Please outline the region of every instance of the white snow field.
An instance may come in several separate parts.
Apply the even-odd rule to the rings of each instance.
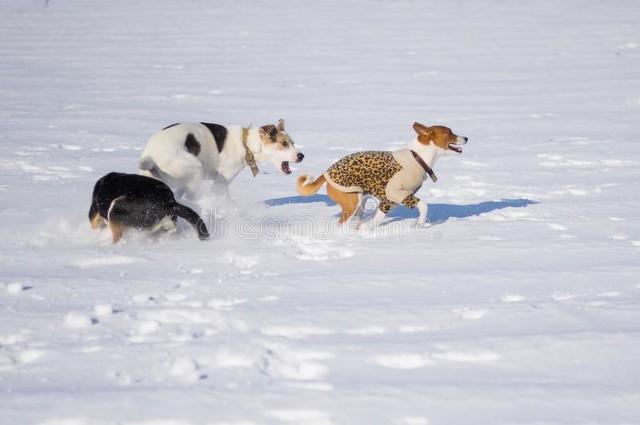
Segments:
[[[640,5],[639,1],[303,1],[205,0],[173,1],[0,0],[0,425],[238,425],[639,424],[640,420]],[[137,160],[148,136],[178,120],[263,125],[281,118],[307,158],[288,177],[266,164],[255,180],[247,169],[231,185],[235,205],[214,199],[207,187],[194,206],[209,219],[215,237],[202,243],[184,222],[175,233],[152,236],[131,232],[115,247],[107,230],[91,231],[87,216],[94,181],[111,170],[137,172]],[[415,211],[398,207],[376,233],[336,227],[338,210],[322,192],[310,198],[297,197],[294,185],[298,173],[319,174],[337,158],[360,149],[397,149],[412,139],[411,123],[444,124],[471,140],[460,157],[443,158],[435,167],[439,182],[426,182],[418,194],[430,203],[431,228],[414,228]]]

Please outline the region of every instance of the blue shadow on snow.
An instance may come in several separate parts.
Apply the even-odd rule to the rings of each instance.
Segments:
[[[481,203],[462,205],[429,203],[428,217],[431,222],[443,222],[451,218],[464,218],[479,215],[506,208],[523,208],[538,202],[527,199],[521,198],[519,199],[505,199],[480,202]],[[294,196],[270,199],[263,201],[269,207],[291,204],[301,204],[323,202],[328,206],[337,205],[327,195],[314,195],[309,197],[301,196]],[[417,209],[410,209],[403,206],[395,207],[388,215],[388,218],[402,219],[417,218],[418,214]]]

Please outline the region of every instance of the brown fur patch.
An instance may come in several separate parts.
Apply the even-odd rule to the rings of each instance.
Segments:
[[[284,124],[279,122],[277,126],[275,125],[267,125],[260,127],[261,142],[265,145],[269,145],[276,149],[288,149],[294,144],[290,137],[288,133],[284,131]]]
[[[115,221],[111,220],[110,222],[109,220],[109,226],[112,233],[112,238],[113,244],[117,243],[121,238],[123,236],[124,230],[124,225]]]
[[[450,128],[443,126],[434,126],[428,127],[416,122],[413,126],[414,129],[418,135],[418,141],[426,146],[432,142],[441,149],[448,149],[448,144],[456,143],[458,136],[452,132]]]
[[[342,209],[338,224],[342,224],[349,220],[359,208],[360,198],[358,193],[343,192],[329,184],[327,184],[327,194],[332,200],[340,205]]]
[[[309,176],[303,175],[298,177],[297,182],[297,192],[304,196],[309,196],[317,192],[322,186],[326,181],[324,175],[319,176],[314,182],[306,183]]]
[[[101,217],[99,213],[96,213],[90,220],[91,225],[92,229],[96,229],[100,227],[105,224],[105,220]]]

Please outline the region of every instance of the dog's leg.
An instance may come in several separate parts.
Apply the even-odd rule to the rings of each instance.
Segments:
[[[351,217],[350,220],[355,219],[362,220],[362,216],[364,208],[364,205],[366,201],[366,197],[361,194],[358,194],[358,200],[357,207],[355,211]]]
[[[411,194],[403,200],[402,204],[409,208],[418,208],[419,214],[416,225],[422,225],[426,224],[427,220],[428,206],[425,202],[416,197],[415,195]]]
[[[359,229],[366,231],[368,231],[372,230],[380,225],[388,214],[379,209],[377,209],[376,213],[373,218],[367,221],[360,226],[359,225]]]
[[[393,206],[392,202],[385,198],[380,200],[376,213],[373,218],[365,223],[363,227],[366,229],[368,228],[372,228],[376,227],[381,224],[388,213]]]
[[[419,226],[425,225],[427,222],[428,206],[424,201],[420,200],[419,200],[417,204],[418,212],[419,210],[419,215],[416,224]]]
[[[338,224],[343,224],[351,218],[358,209],[360,201],[360,193],[349,193],[340,191],[329,184],[327,187],[327,194],[332,200],[340,205],[342,209]]]
[[[121,238],[123,236],[124,230],[124,225],[112,219],[112,220],[109,221],[109,226],[112,233],[112,238],[113,244],[117,243]]]
[[[374,216],[369,222],[372,226],[376,226],[380,225],[386,216],[387,214],[379,209],[375,212],[377,213]]]
[[[230,181],[219,175],[216,175],[213,180],[214,182],[213,186],[214,196],[218,198],[226,199],[232,201],[229,190]]]
[[[187,184],[185,190],[185,198],[190,200],[194,200],[198,198],[198,192],[201,186],[203,178],[203,174],[201,169],[192,175],[190,180]]]
[[[96,229],[100,227],[105,224],[105,220],[101,217],[99,213],[96,213],[91,219],[90,221],[92,229]]]

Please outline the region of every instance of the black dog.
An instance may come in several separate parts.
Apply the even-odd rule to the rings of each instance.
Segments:
[[[158,180],[145,176],[112,172],[99,179],[94,188],[91,206],[89,212],[89,218],[93,229],[97,228],[102,222],[106,221],[111,229],[114,244],[121,238],[125,227],[132,227],[137,229],[155,231],[161,229],[171,230],[176,228],[177,217],[181,217],[191,224],[197,232],[199,239],[203,240],[209,238],[209,234],[205,224],[197,213],[190,208],[177,202],[171,189],[164,183]]]

